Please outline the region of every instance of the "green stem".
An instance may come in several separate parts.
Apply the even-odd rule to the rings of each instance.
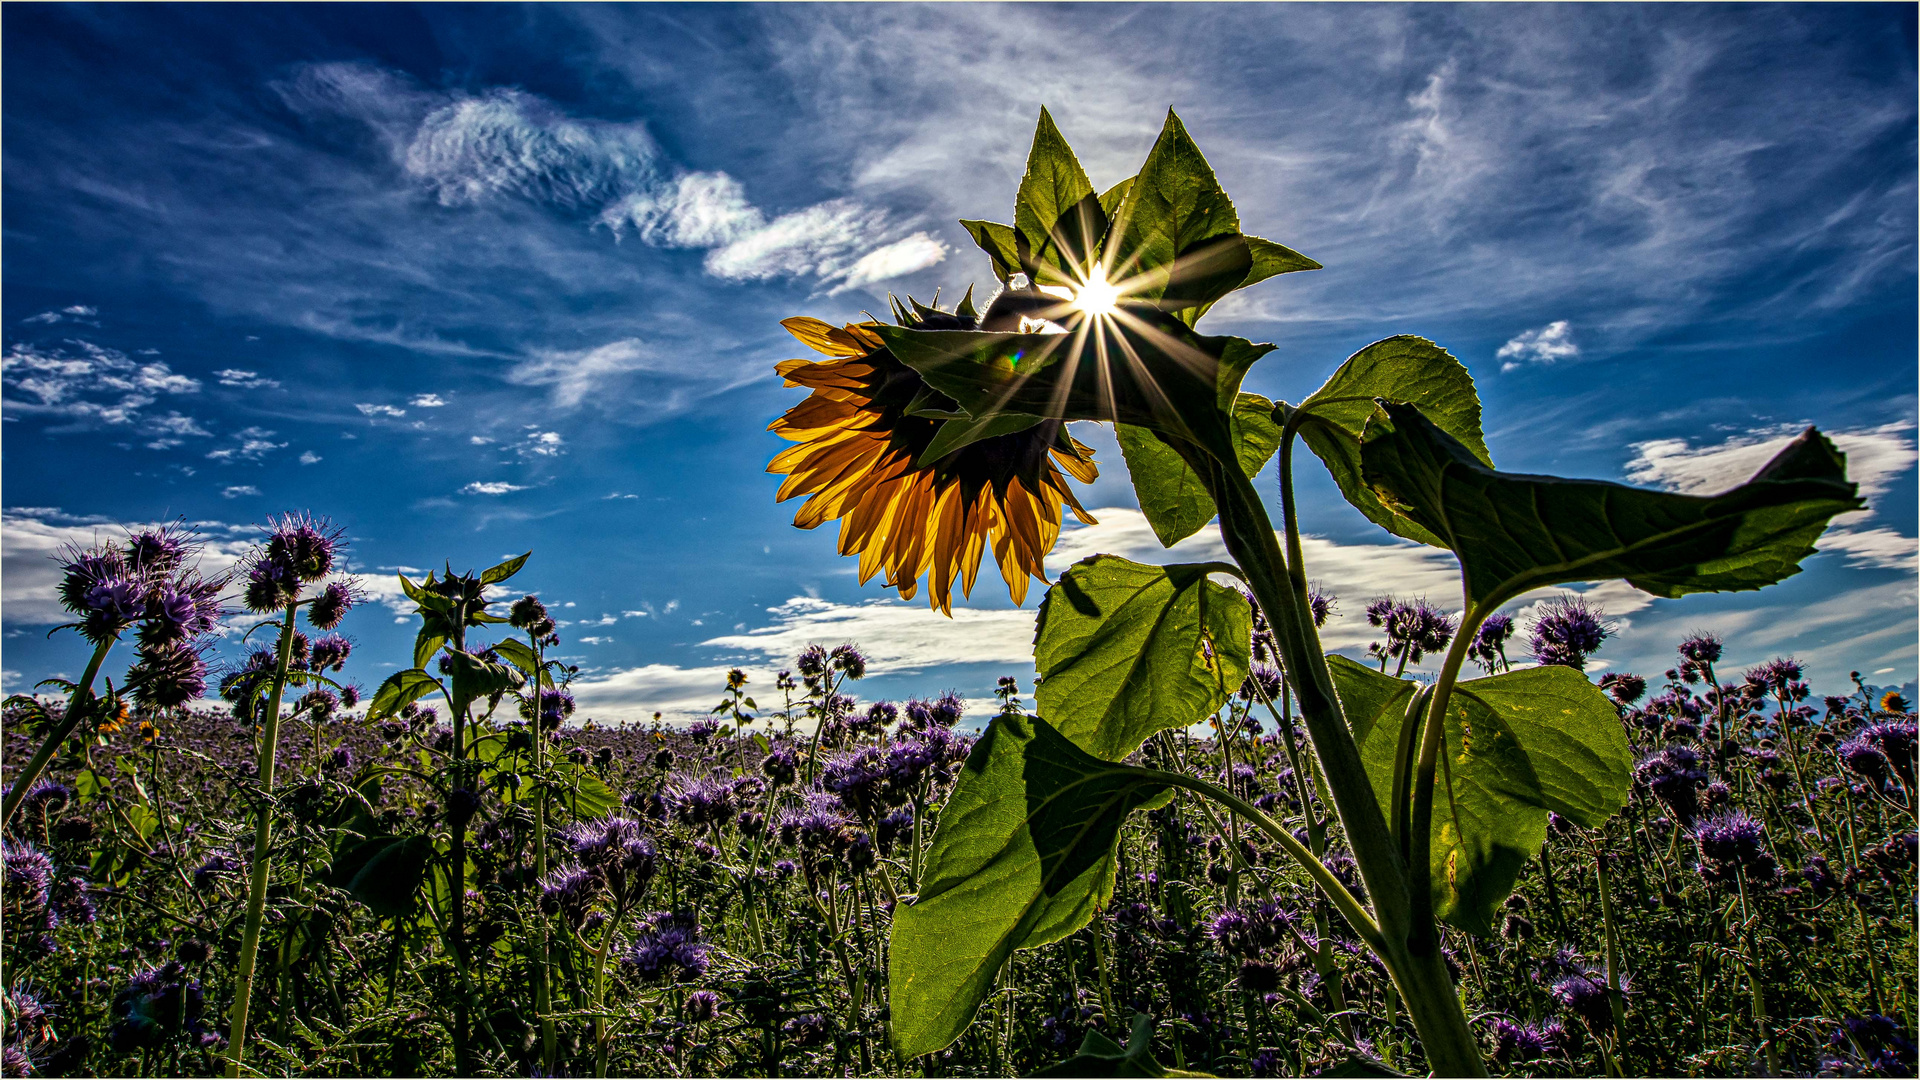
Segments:
[[[4,807],[0,809],[0,827],[10,821],[22,802],[27,791],[45,770],[50,761],[88,712],[93,700],[92,687],[107,654],[117,639],[111,637],[97,645],[79,685],[73,693],[59,725],[47,735],[5,796]]]
[[[1486,1073],[1481,1052],[1437,948],[1416,954],[1408,945],[1414,923],[1407,863],[1401,858],[1343,713],[1303,590],[1304,572],[1288,568],[1263,505],[1236,463],[1224,465],[1189,445],[1181,453],[1206,480],[1219,508],[1223,539],[1272,625],[1330,796],[1378,918],[1379,955],[1394,977],[1432,1068],[1441,1075],[1480,1076]],[[1290,530],[1289,543],[1297,548],[1297,524]],[[1289,473],[1282,473],[1283,494],[1291,485]],[[1434,935],[1430,913],[1423,933]]]
[[[540,1024],[543,1073],[553,1076],[557,1049],[557,1033],[551,1015],[551,927],[543,915],[539,920],[539,952],[535,987],[536,1009]],[[541,719],[541,695],[545,679],[544,650],[536,637],[534,645],[536,659],[531,726],[534,770],[536,775],[544,775],[546,734]],[[547,847],[548,834],[546,785],[544,781],[536,788],[535,823],[535,884],[545,879],[548,870]]]
[[[1445,717],[1453,687],[1457,680],[1469,647],[1486,615],[1481,608],[1470,608],[1462,619],[1432,691],[1413,780],[1413,801],[1405,838],[1413,930],[1408,944],[1417,956],[1437,952],[1438,940],[1432,904],[1431,854],[1433,801],[1439,753],[1445,740]]]
[[[250,887],[229,1026],[229,1047],[226,1072],[229,1077],[239,1077],[244,1057],[248,1018],[271,863],[270,853],[273,791],[281,704],[291,657],[298,603],[290,603],[283,618],[277,657],[258,754],[257,774],[263,794],[257,818],[253,850]]]

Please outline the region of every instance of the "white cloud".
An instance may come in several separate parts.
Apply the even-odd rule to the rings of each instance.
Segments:
[[[55,324],[69,319],[83,321],[97,315],[97,309],[90,306],[76,304],[56,311],[46,311],[22,320],[24,324]]]
[[[398,418],[406,415],[406,410],[385,404],[357,403],[354,407],[364,415],[371,418],[382,417]]]
[[[421,124],[403,155],[406,172],[429,188],[444,206],[474,203],[502,193],[575,210],[595,210],[650,178],[657,150],[643,124],[584,121],[566,117],[542,99],[517,90],[495,89],[481,96],[461,99],[432,111]]]
[[[264,377],[255,372],[241,369],[222,369],[214,372],[214,376],[222,386],[250,389],[267,389],[281,387],[280,381]]]
[[[507,482],[475,482],[467,484],[461,489],[462,493],[495,496],[525,490],[525,486],[512,484]]]
[[[534,456],[547,457],[558,456],[566,453],[563,439],[558,433],[549,431],[543,432],[535,431],[527,436],[515,450],[522,457]]]
[[[427,408],[443,407],[449,403],[433,392],[416,396],[409,400],[409,404],[416,407]]]
[[[923,603],[908,603],[893,599],[872,600],[859,604],[845,604],[797,596],[769,610],[774,619],[771,625],[702,641],[703,646],[760,655],[776,662],[789,659],[813,643],[832,645],[852,641],[867,656],[869,672],[880,673],[920,670],[958,661],[1031,664],[1034,611],[1030,609],[987,610],[955,607],[951,620]]]
[[[1885,527],[1855,531],[1834,530],[1823,536],[1816,545],[1819,551],[1845,553],[1848,566],[1901,570],[1911,574],[1920,568],[1920,542],[1913,537],[1904,536],[1892,529]]]
[[[925,232],[917,232],[910,236],[872,251],[855,261],[839,284],[830,292],[837,293],[865,285],[906,275],[932,266],[942,261],[949,252],[948,247]]]
[[[302,452],[298,459],[299,463],[303,465],[310,465],[315,464],[323,460],[322,456],[310,450]]]
[[[707,248],[723,246],[764,225],[764,215],[749,203],[741,183],[724,173],[691,172],[648,191],[631,194],[606,208],[597,220],[619,236],[630,226],[644,242],[657,246],[683,248]]]
[[[673,361],[661,355],[637,338],[627,338],[586,350],[539,350],[507,373],[508,381],[520,385],[551,386],[553,404],[563,407],[575,407],[608,379],[628,373],[644,371],[659,374],[677,374]]]
[[[1572,339],[1570,325],[1567,320],[1557,320],[1541,328],[1525,331],[1506,342],[1496,353],[1496,358],[1506,361],[1501,368],[1503,372],[1513,370],[1528,362],[1549,363],[1579,355],[1580,349]]]
[[[605,644],[611,642],[613,638],[602,636],[587,636],[576,639],[584,644],[596,645]]]
[[[884,228],[884,214],[847,199],[836,199],[780,216],[765,226],[710,252],[705,262],[707,271],[728,280],[762,280],[778,276],[814,275],[824,278],[845,278],[856,248],[869,236]]]
[[[1797,425],[1783,425],[1734,436],[1714,444],[1695,447],[1683,438],[1653,440],[1632,444],[1636,456],[1625,465],[1628,480],[1686,494],[1703,495],[1717,494],[1747,481],[1805,429]],[[1915,466],[1916,452],[1912,422],[1903,421],[1870,428],[1845,430],[1825,433],[1846,456],[1848,477],[1860,485],[1862,495],[1870,499],[1885,493],[1895,478]]]
[[[259,462],[266,454],[289,445],[285,442],[274,442],[270,439],[276,432],[251,425],[235,433],[236,445],[215,450],[206,454],[207,458],[226,462],[239,461]]]
[[[121,351],[78,340],[66,342],[73,350],[15,343],[0,363],[5,386],[14,393],[4,401],[10,411],[64,417],[81,424],[132,425],[142,420],[142,411],[164,395],[196,394],[201,386],[198,380],[172,372],[168,365],[159,361],[138,361]]]
[[[161,523],[130,523],[125,529],[94,519],[79,519],[51,507],[14,507],[0,515],[0,613],[7,625],[48,626],[71,622],[72,616],[59,605],[57,588],[63,574],[56,556],[65,545],[89,546],[96,543],[123,540],[128,533],[156,527]],[[204,573],[217,574],[236,566],[249,544],[240,534],[250,529],[211,521],[191,523],[204,542],[198,565]]]
[[[231,499],[243,497],[256,497],[262,494],[260,489],[252,485],[233,485],[222,488],[221,493],[224,498]]]

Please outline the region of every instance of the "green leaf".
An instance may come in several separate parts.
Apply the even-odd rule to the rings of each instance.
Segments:
[[[1001,413],[978,420],[964,418],[948,420],[939,427],[934,437],[916,460],[916,466],[923,468],[930,466],[955,451],[982,440],[1026,430],[1044,422],[1042,417],[1015,413]]]
[[[1130,1036],[1124,1048],[1101,1032],[1090,1029],[1086,1034],[1078,1053],[1065,1061],[1029,1075],[1036,1077],[1206,1077],[1214,1074],[1169,1069],[1159,1064],[1151,1054],[1152,1019],[1144,1013],[1135,1013]]]
[[[399,918],[412,910],[429,865],[435,854],[434,843],[423,834],[402,837],[382,836],[349,843],[337,858],[331,875],[337,887],[342,887],[377,915],[384,918]]]
[[[493,651],[524,674],[531,676],[538,665],[538,658],[531,646],[515,638],[506,638],[492,646]]]
[[[1096,555],[1071,566],[1047,592],[1036,621],[1035,664],[1041,675],[1035,703],[1062,735],[1096,757],[1121,760],[1157,730],[1185,728],[1218,710],[1246,678],[1250,662],[1251,614],[1239,591],[1208,581],[1208,565],[1150,566],[1110,555]]]
[[[452,708],[457,712],[466,708],[469,703],[512,689],[516,689],[525,681],[521,675],[506,665],[489,661],[461,650],[450,650],[446,653],[451,667],[449,688]]]
[[[421,630],[417,633],[413,656],[413,663],[416,668],[424,668],[448,641],[447,620],[434,615],[423,616],[423,624]]]
[[[1234,291],[1245,288],[1279,274],[1323,268],[1321,264],[1285,246],[1255,236],[1244,236],[1250,255],[1250,267]],[[1194,326],[1217,300],[1182,312],[1183,321]]]
[[[371,721],[391,716],[407,705],[442,688],[436,678],[419,667],[394,673],[383,682],[368,705],[367,719]]]
[[[931,331],[885,326],[874,327],[895,355],[977,420],[1012,412],[1068,420],[1108,420],[1148,427],[1203,446],[1224,460],[1235,456],[1229,415],[1248,367],[1275,346],[1229,337],[1207,337],[1150,308],[1122,304],[1128,319],[1089,321],[1070,334],[1018,334],[969,331]]]
[[[1446,741],[1437,778],[1431,836],[1431,865],[1434,911],[1444,921],[1475,933],[1489,934],[1519,871],[1545,841],[1549,810],[1589,827],[1602,824],[1625,804],[1631,781],[1631,754],[1617,712],[1608,697],[1576,670],[1545,665],[1459,683],[1454,688],[1444,728]],[[1331,655],[1328,664],[1383,812],[1392,820],[1393,767],[1408,704],[1417,684],[1388,676],[1342,656]]]
[[[1481,432],[1481,407],[1471,375],[1456,358],[1431,341],[1408,334],[1377,341],[1356,352],[1317,390],[1296,408],[1294,423],[1310,449],[1322,460],[1349,502],[1378,525],[1399,536],[1442,548],[1448,545],[1429,530],[1383,506],[1361,477],[1361,439],[1378,398],[1410,403],[1470,449],[1479,462],[1492,465]]]
[[[1090,181],[1046,109],[1042,109],[1016,201],[1015,228],[1030,254],[1025,263],[1036,284],[1072,284],[1085,277],[1081,270],[1090,260],[1106,230],[1106,218]]]
[[[479,580],[482,585],[490,585],[506,581],[518,573],[530,557],[530,550],[520,556],[509,559],[482,572]]]
[[[1129,177],[1106,191],[1099,196],[1099,203],[1103,211],[1110,220],[1114,217],[1120,204],[1125,198],[1135,181],[1136,177]]]
[[[1011,226],[987,221],[962,219],[959,223],[966,229],[980,248],[990,256],[995,275],[1003,284],[1014,274],[1023,272],[1015,239],[1017,231]]]
[[[928,853],[918,898],[895,912],[889,955],[889,998],[895,1047],[902,1057],[914,1057],[946,1047],[966,1029],[1001,966],[1015,950],[1058,940],[1083,926],[1111,898],[1118,831],[1126,814],[1163,794],[1167,787],[1152,771],[1101,761],[1086,754],[1037,717],[998,716],[975,745],[948,800]]]
[[[1253,266],[1250,245],[1240,234],[1238,213],[1177,116],[1170,110],[1160,137],[1114,214],[1118,234],[1112,279],[1129,281],[1128,294],[1142,300],[1160,300],[1167,311],[1210,303],[1238,287]]]
[[[1120,445],[1143,512],[1163,545],[1168,547],[1193,534],[1214,518],[1217,508],[1203,480],[1175,449],[1149,430],[1129,425],[1117,426]],[[1232,420],[1233,438],[1243,473],[1252,480],[1280,446],[1282,428],[1272,420],[1273,403],[1264,396],[1242,393],[1236,399]]]
[[[1531,589],[1565,583],[1620,578],[1653,595],[1670,598],[1690,593],[1757,589],[1794,575],[1833,515],[1865,507],[1845,475],[1844,458],[1818,430],[1808,429],[1745,484],[1717,496],[1694,496],[1638,489],[1615,483],[1498,472],[1412,406],[1388,402],[1370,420],[1361,451],[1366,483],[1386,506],[1438,536],[1460,558],[1468,603],[1486,611]]]
[[[566,784],[550,787],[536,784],[535,788],[549,794],[577,819],[583,820],[602,817],[622,805],[618,795],[586,767],[567,762],[556,764],[556,770],[566,777]]]

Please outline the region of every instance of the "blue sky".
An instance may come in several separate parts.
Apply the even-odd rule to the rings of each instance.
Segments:
[[[1916,677],[1915,24],[1911,5],[1691,6],[1577,6],[162,6],[7,5],[4,20],[4,666],[9,691],[82,664],[76,638],[52,637],[52,547],[124,524],[185,517],[228,559],[269,513],[308,509],[344,525],[373,602],[350,617],[353,677],[370,688],[402,661],[410,636],[395,568],[478,567],[533,548],[521,583],[555,604],[589,715],[628,719],[710,705],[733,663],[765,680],[806,642],[859,641],[875,659],[864,697],[957,690],[984,699],[1000,674],[1030,675],[1031,611],[1012,608],[991,570],[952,621],[857,581],[828,528],[799,532],[763,466],[783,445],[764,426],[794,401],[771,367],[804,351],[777,324],[791,314],[850,321],[894,292],[950,296],[993,279],[956,218],[1008,219],[1037,110],[1048,106],[1100,188],[1130,175],[1175,107],[1234,198],[1246,229],[1309,253],[1327,269],[1269,281],[1215,308],[1207,329],[1278,343],[1247,389],[1298,401],[1357,347],[1399,332],[1433,337],[1463,359],[1479,383],[1493,456],[1501,467],[1711,492],[1745,479],[1781,440],[1810,422],[1837,436],[1873,507],[1838,523],[1801,575],[1766,592],[1657,602],[1616,582],[1592,592],[1622,631],[1600,656],[1610,667],[1658,673],[1685,632],[1720,631],[1736,667],[1794,652],[1829,693],[1855,668],[1888,685]],[[1459,606],[1450,555],[1393,542],[1350,509],[1310,459],[1301,479],[1310,575],[1342,597],[1327,643],[1356,653],[1369,639],[1364,603],[1388,592]],[[1049,570],[1099,550],[1166,562],[1219,550],[1211,530],[1164,556],[1144,528],[1111,433],[1082,424],[1103,473],[1080,497],[1102,524],[1065,532]]]

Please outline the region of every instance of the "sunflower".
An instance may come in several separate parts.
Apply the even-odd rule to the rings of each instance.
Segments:
[[[797,444],[772,459],[767,472],[786,475],[776,500],[808,495],[793,524],[806,529],[840,519],[839,553],[860,556],[859,577],[863,584],[877,573],[905,599],[913,598],[926,574],[931,605],[950,616],[952,584],[959,577],[963,594],[969,597],[989,543],[1014,603],[1024,602],[1030,576],[1045,579],[1042,561],[1057,539],[1066,507],[1084,524],[1094,523],[1069,488],[1061,471],[1089,484],[1099,475],[1088,448],[1070,436],[1060,421],[1047,420],[1025,430],[972,442],[927,465],[915,464],[957,407],[890,352],[868,322],[836,328],[815,318],[796,317],[782,323],[796,338],[829,359],[791,359],[776,366],[788,387],[808,387],[812,395],[769,425],[768,429]],[[901,324],[923,329],[975,329],[964,300],[959,314],[916,305],[895,310]]]

